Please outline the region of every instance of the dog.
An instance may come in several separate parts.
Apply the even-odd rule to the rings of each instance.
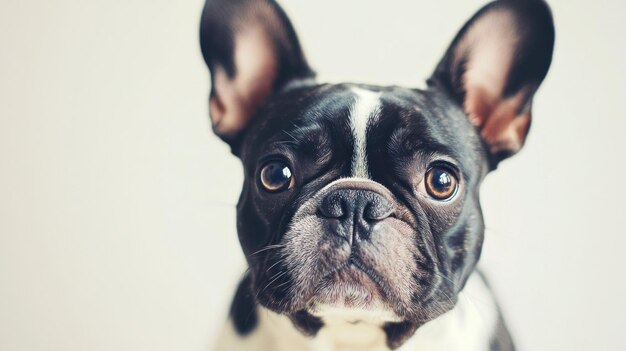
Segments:
[[[287,15],[274,0],[207,0],[201,17],[200,44],[211,78],[209,111],[214,133],[228,144],[233,154],[241,159],[245,176],[237,208],[237,233],[249,267],[235,294],[230,316],[215,346],[215,351],[368,350],[514,350],[514,346],[490,288],[476,266],[481,253],[485,230],[479,198],[479,186],[486,175],[523,147],[530,126],[532,101],[551,64],[555,35],[551,11],[543,0],[498,0],[483,7],[459,31],[423,89],[349,84],[323,84],[316,81]]]

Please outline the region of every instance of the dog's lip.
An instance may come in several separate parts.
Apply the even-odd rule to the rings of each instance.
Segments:
[[[384,289],[385,283],[375,271],[366,265],[356,256],[352,255],[347,261],[322,276],[318,284],[318,288],[331,278],[334,275],[343,271],[353,270],[365,276],[374,284],[372,284],[386,299],[386,290]],[[363,285],[361,282],[341,281],[334,284],[356,284]]]
[[[379,290],[384,293],[384,283],[380,277],[375,271],[364,264],[358,258],[352,257],[349,261],[349,267],[354,267],[359,271],[363,273],[371,280],[375,283]]]
[[[359,259],[354,258],[345,261],[334,269],[323,276],[315,287],[305,304],[307,310],[311,311],[315,314],[323,310],[324,306],[335,308],[361,309],[366,310],[371,309],[388,308],[392,310],[388,305],[390,301],[383,283],[376,272],[372,269],[368,267]]]

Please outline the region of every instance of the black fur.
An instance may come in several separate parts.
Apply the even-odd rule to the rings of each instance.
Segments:
[[[246,275],[244,279],[240,283],[235,294],[230,310],[230,317],[232,318],[235,329],[240,335],[245,336],[254,330],[258,323],[258,313],[255,300],[251,288],[251,279],[250,275]]]

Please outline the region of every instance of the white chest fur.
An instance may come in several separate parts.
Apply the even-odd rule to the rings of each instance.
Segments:
[[[287,318],[259,307],[259,322],[255,330],[249,335],[242,337],[236,333],[230,320],[225,326],[213,350],[218,351],[377,351],[389,350],[385,344],[385,334],[378,326],[364,323],[353,325],[337,318],[325,319],[325,325],[314,338],[306,337],[296,330]],[[469,280],[459,297],[459,301],[453,310],[419,328],[415,335],[399,348],[400,351],[488,351],[491,338],[498,321],[498,311],[492,295],[479,274],[474,274]]]

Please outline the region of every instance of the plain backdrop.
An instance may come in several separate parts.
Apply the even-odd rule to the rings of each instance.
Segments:
[[[0,0],[0,351],[77,350],[207,350],[225,318],[232,292],[245,267],[236,237],[234,211],[242,176],[239,163],[210,131],[207,108],[209,77],[200,54],[197,33],[202,0],[90,0]],[[626,80],[625,2],[616,0],[551,0],[558,35],[552,69],[535,99],[533,126],[525,149],[504,164],[483,183],[482,198],[488,229],[482,265],[498,295],[520,350],[623,350],[623,329],[626,324],[624,173]],[[281,0],[300,35],[307,57],[322,81],[349,81],[421,86],[458,29],[485,2],[480,0],[394,1]]]

